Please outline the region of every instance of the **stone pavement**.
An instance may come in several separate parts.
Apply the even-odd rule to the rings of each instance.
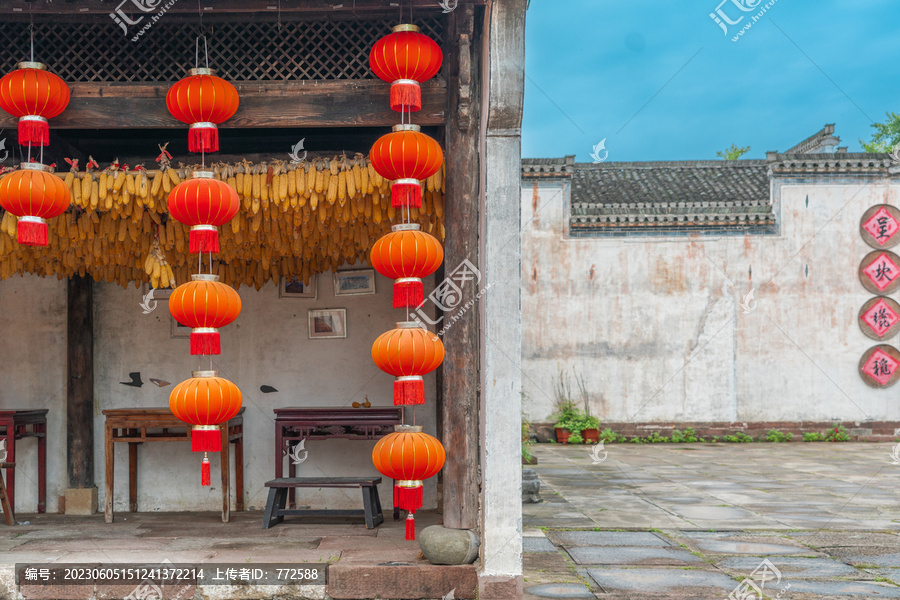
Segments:
[[[900,598],[900,465],[892,462],[893,443],[754,443],[750,444],[614,444],[592,457],[590,446],[537,445],[536,451],[543,503],[523,505],[525,598],[601,598],[605,599],[660,598],[714,600],[772,598],[793,599]]]

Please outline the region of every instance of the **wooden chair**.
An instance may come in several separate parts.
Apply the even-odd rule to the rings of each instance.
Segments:
[[[4,480],[2,475],[2,471],[0,471],[0,502],[7,526],[13,526],[16,522],[12,507],[11,507]],[[12,469],[15,467],[15,463],[0,462],[0,469]]]

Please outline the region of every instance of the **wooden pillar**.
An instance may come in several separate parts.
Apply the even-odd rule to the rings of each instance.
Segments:
[[[94,414],[93,381],[93,333],[92,278],[74,276],[68,279],[67,340],[67,443],[68,487],[76,489],[92,488],[95,484],[94,476],[93,419]]]
[[[478,249],[479,211],[479,157],[480,119],[479,60],[473,60],[480,52],[480,42],[476,42],[474,5],[461,3],[450,16],[445,41],[449,103],[445,139],[446,149],[444,273],[449,278],[466,259],[476,267],[479,263]],[[443,526],[455,529],[476,529],[480,483],[478,479],[479,431],[479,312],[467,302],[475,302],[480,289],[486,282],[467,281],[457,307],[471,306],[467,309],[447,310],[437,328],[446,327],[452,317],[458,317],[442,335],[446,352],[440,382],[442,386],[442,434],[447,456],[443,471]]]

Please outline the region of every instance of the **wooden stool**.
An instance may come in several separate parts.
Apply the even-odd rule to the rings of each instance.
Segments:
[[[6,486],[1,472],[0,475],[0,506],[2,509],[7,526],[11,526],[16,523],[15,518],[6,489]],[[0,463],[0,469],[15,469],[15,463],[4,463]]]
[[[381,477],[374,478],[352,477],[291,477],[287,478],[279,478],[266,482],[265,486],[270,488],[262,527],[266,529],[282,522],[285,515],[323,517],[334,517],[359,516],[364,517],[367,528],[372,529],[384,521],[377,485],[382,481]],[[361,488],[362,492],[364,510],[347,510],[323,509],[319,510],[297,509],[286,509],[287,491],[294,488],[355,488]]]

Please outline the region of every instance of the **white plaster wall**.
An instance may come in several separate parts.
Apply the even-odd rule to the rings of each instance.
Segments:
[[[263,510],[266,498],[265,481],[274,478],[274,408],[290,406],[349,406],[368,397],[373,406],[393,405],[393,379],[375,367],[370,355],[373,340],[405,317],[391,307],[391,280],[376,275],[376,295],[334,297],[331,273],[318,275],[318,300],[279,299],[277,286],[270,284],[259,291],[241,286],[242,311],[235,323],[221,330],[223,354],[214,360],[215,369],[238,385],[244,396],[244,506]],[[55,512],[66,487],[65,378],[66,282],[26,275],[0,282],[0,350],[4,359],[0,375],[0,407],[49,407],[47,512]],[[153,377],[177,384],[197,368],[199,358],[190,356],[188,338],[171,338],[171,318],[164,300],[148,315],[141,314],[141,290],[102,283],[94,285],[95,367],[95,475],[101,510],[104,504],[104,408],[166,407],[172,386],[160,388],[148,381]],[[192,453],[186,443],[148,443],[139,446],[139,511],[222,510],[218,456],[212,456],[212,487],[200,487],[200,454]],[[328,440],[307,443],[308,459],[298,467],[298,475],[379,476],[370,459],[374,441]],[[36,510],[36,442],[32,437],[18,443],[16,509],[22,513]],[[307,311],[314,308],[347,308],[347,339],[308,340]],[[317,507],[362,508],[359,490],[305,490],[298,497]],[[128,501],[128,444],[116,444],[115,511],[126,511]],[[416,410],[417,422],[434,435],[436,397],[433,375],[426,377],[426,405]],[[437,506],[435,478],[425,484],[425,508]],[[145,384],[139,388],[121,385],[132,371],[139,371]],[[392,507],[390,481],[381,483],[382,505]],[[273,385],[278,393],[262,394],[260,385]],[[426,295],[433,289],[433,281],[426,281]],[[235,498],[232,449],[232,494]],[[412,417],[412,409],[406,409],[408,423]]]
[[[48,464],[47,483],[47,512],[56,512],[58,497],[64,494],[67,482],[65,454],[66,450],[66,431],[65,416],[66,378],[65,340],[66,330],[66,281],[28,275],[0,281],[0,383],[0,409],[35,409],[48,408],[47,441]],[[37,438],[29,437],[16,443],[16,483],[14,511],[18,513],[37,512]]]
[[[880,203],[900,204],[900,186],[886,181],[784,181],[774,187],[780,208],[780,235],[661,237],[630,237],[614,239],[571,239],[564,234],[569,190],[566,183],[526,181],[523,188],[523,360],[524,412],[535,421],[547,418],[553,411],[555,382],[560,369],[578,372],[586,381],[592,413],[607,421],[763,421],[814,419],[899,419],[900,409],[889,391],[866,387],[856,371],[859,358],[874,342],[863,335],[855,322],[859,308],[871,295],[858,283],[857,268],[869,249],[858,234],[859,218],[869,206]],[[752,288],[757,308],[746,315],[739,304]]]

